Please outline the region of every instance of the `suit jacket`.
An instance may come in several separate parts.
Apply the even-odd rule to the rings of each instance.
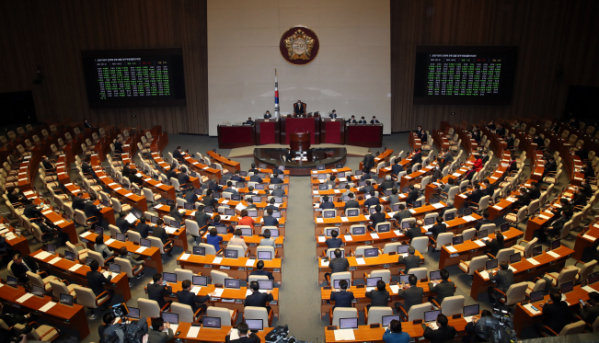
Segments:
[[[388,306],[389,296],[389,292],[385,290],[381,291],[377,289],[366,293],[366,297],[371,299],[371,306]]]
[[[333,119],[337,118],[337,114],[335,113],[331,113],[330,112],[329,117]]]
[[[335,302],[335,304],[334,308],[339,307],[352,307],[352,301],[354,297],[353,293],[349,291],[341,291],[339,292],[331,292],[330,299],[330,300]]]
[[[364,202],[364,204],[368,210],[371,207],[369,206],[379,205],[380,203],[380,201],[378,197],[372,196]]]
[[[424,338],[430,340],[430,343],[440,343],[451,342],[454,338],[457,332],[455,328],[451,326],[447,325],[436,330],[434,330],[428,327],[426,329],[424,332]]]
[[[394,187],[394,181],[392,180],[386,180],[382,182],[379,188],[380,189],[382,188],[383,191],[387,189],[390,189]]]
[[[393,217],[401,223],[401,220],[408,218],[411,218],[412,216],[410,211],[406,209],[404,209],[404,210],[396,212],[394,216]]]
[[[268,119],[272,118],[272,114],[268,113],[265,113],[264,115],[264,119]]]
[[[359,190],[359,191],[363,193],[369,193],[374,190],[375,190],[373,186],[371,185],[367,185],[363,187]]]
[[[543,324],[549,326],[553,330],[558,333],[562,330],[564,326],[572,322],[572,313],[569,309],[567,302],[560,301],[559,303],[548,303],[543,306],[542,310]]]
[[[530,198],[531,200],[535,200],[540,198],[541,193],[539,189],[532,187],[529,191]]]
[[[172,293],[172,286],[166,286],[166,287],[161,284],[147,283],[147,292],[149,300],[154,300],[158,302],[159,307],[161,308],[166,305],[164,298]]]
[[[489,155],[484,155],[486,156],[482,157],[482,161],[483,165],[489,161]]]
[[[250,273],[250,277],[252,275],[267,276],[270,280],[274,280],[274,277],[271,272],[263,270],[255,270]]]
[[[174,339],[174,335],[173,330],[169,328],[167,332],[163,332],[156,330],[153,329],[153,328],[149,330],[148,334],[149,338],[148,342],[155,343],[166,343]]]
[[[246,298],[244,302],[244,306],[266,307],[267,303],[274,300],[272,294],[262,293],[258,291],[254,291],[253,293],[246,297]]]
[[[406,312],[408,312],[412,305],[422,304],[423,293],[424,294],[423,288],[415,286],[413,286],[404,290],[400,289],[397,296],[404,298],[404,302],[403,307]]]
[[[328,238],[327,240],[326,238],[325,244],[326,244],[328,249],[333,248],[340,248],[342,245],[343,241],[339,238]]]
[[[13,263],[11,267],[11,270],[16,278],[21,282],[28,282],[27,271],[32,271],[30,272],[35,273],[39,268],[35,260],[32,257],[24,255],[26,256],[22,256],[23,261],[20,265]],[[27,267],[24,265],[26,263]]]
[[[350,200],[346,202],[344,207],[344,211],[348,209],[349,208],[360,208],[359,202],[355,200]]]
[[[124,218],[120,217],[116,219],[116,226],[120,229],[121,233],[125,234],[128,230],[129,228],[129,224]]]
[[[482,220],[478,222],[475,228],[478,232],[482,226],[488,224],[493,224],[494,222],[490,220],[486,219],[482,219]]]
[[[98,271],[89,271],[86,276],[87,276],[88,287],[91,288],[95,295],[97,296],[103,292],[104,290],[103,284],[108,283],[109,283],[112,278],[112,275],[107,278],[101,273]]]
[[[136,231],[140,234],[142,238],[147,238],[147,237],[149,234],[150,226],[147,224],[143,223],[139,223],[136,227]]]
[[[392,173],[393,175],[397,175],[404,170],[403,166],[399,164],[394,164],[392,167]]]
[[[82,199],[77,197],[78,198],[74,198],[73,201],[72,206],[73,210],[84,210],[85,208],[85,200]]]
[[[380,123],[379,120],[375,119],[374,119],[370,121],[370,124],[379,124]]]
[[[277,176],[270,178],[270,184],[280,184],[284,183],[284,180],[280,178]]]
[[[160,226],[155,226],[157,227],[153,227],[153,236],[158,238],[163,242],[161,243],[166,244],[167,240],[168,240],[169,236],[164,227]]]
[[[334,209],[335,207],[334,203],[332,202],[327,201],[327,202],[320,203],[319,206],[320,209]]]
[[[282,197],[285,196],[285,191],[282,189],[276,189],[274,190],[273,190],[271,194],[272,194],[272,196]]]
[[[272,216],[271,216],[268,215],[263,217],[263,221],[264,221],[263,225],[266,226],[277,226],[279,225],[279,221],[275,218]]]
[[[178,180],[180,185],[187,184],[190,182],[190,176],[188,174],[184,173],[180,173],[177,178]]]
[[[183,290],[178,292],[177,291],[176,297],[177,296],[178,301],[183,304],[186,304],[191,306],[194,313],[197,311],[198,307],[197,303],[203,303],[209,300],[211,296],[199,296],[187,290]]]
[[[442,281],[436,285],[433,284],[435,283],[429,282],[429,288],[431,292],[433,292],[437,293],[437,295],[436,299],[440,306],[445,297],[449,297],[454,295],[455,293],[455,286],[454,282],[450,281]]]
[[[419,237],[423,236],[421,228],[417,226],[418,227],[411,228],[407,230],[406,235],[412,239],[415,237]],[[411,243],[411,240],[410,241]]]
[[[490,279],[496,281],[496,288],[502,291],[502,292],[506,292],[510,286],[514,283],[514,277],[513,273],[510,269],[506,270],[501,270],[500,268],[495,275],[489,275]]]
[[[179,212],[178,208],[172,205],[170,211],[168,215],[175,219],[176,221],[180,222],[184,221],[183,220],[180,213]]]
[[[412,163],[416,164],[417,163],[422,163],[422,154],[420,151],[412,156]]]
[[[343,257],[341,258],[335,258],[331,260],[330,261],[329,266],[331,269],[331,274],[338,272],[343,272],[348,270],[349,266],[349,262],[348,262],[347,258]]]
[[[496,256],[499,250],[503,249],[504,247],[504,243],[501,243],[495,239],[494,239],[490,241],[485,241],[485,243],[487,247],[489,250],[488,252],[494,256]]]
[[[580,309],[580,315],[582,319],[586,322],[590,324],[592,324],[599,315],[599,305],[596,304],[589,308],[585,307],[584,307]]]
[[[237,175],[233,175],[230,179],[232,181],[242,182],[245,180],[242,177]]]
[[[374,167],[374,157],[373,155],[369,153],[370,154],[366,154],[363,159],[363,167],[368,169],[369,170]]]
[[[252,182],[263,183],[263,179],[261,178],[257,175],[251,175],[249,181]]]
[[[439,234],[447,232],[447,225],[444,223],[440,224],[436,224],[428,231],[431,232],[434,239],[436,240]]]
[[[412,204],[418,199],[419,195],[418,191],[414,189],[410,191],[406,200],[406,203],[411,204]]]
[[[379,223],[385,222],[386,220],[385,214],[381,213],[373,213],[370,218],[373,224],[373,226],[376,230],[376,225]]]
[[[471,202],[478,203],[480,200],[484,195],[481,189],[472,192],[469,197],[468,197]]]
[[[218,201],[211,196],[210,195],[206,195],[202,200],[203,204],[206,206],[218,207]]]
[[[183,158],[183,157],[182,153],[178,150],[177,149],[172,153],[174,154],[172,154],[174,158],[179,160]]]
[[[197,210],[195,214],[195,220],[200,228],[201,228],[206,225],[211,218],[212,217],[208,214],[206,212]]]
[[[293,104],[294,110],[294,114],[296,115],[301,114],[305,114],[305,109],[306,107],[304,103],[299,104],[299,106],[297,102]]]
[[[405,274],[409,274],[409,270],[413,268],[417,268],[421,265],[420,264],[421,261],[419,257],[415,255],[404,257],[400,255],[399,259],[398,260],[398,264],[403,265],[401,264],[405,265],[405,269],[404,272]]]
[[[260,338],[256,335],[252,333],[247,337],[241,337],[238,339],[234,340],[230,340],[230,335],[227,335],[225,338],[225,342],[227,343],[231,342],[240,343],[259,343],[261,342]]]
[[[393,205],[394,204],[399,202],[399,195],[395,194],[391,194],[388,198],[389,200],[389,204]]]

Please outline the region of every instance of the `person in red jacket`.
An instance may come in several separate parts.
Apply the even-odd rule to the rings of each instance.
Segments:
[[[478,155],[475,160],[473,166],[475,172],[479,172],[483,167],[482,159],[481,159],[480,155]]]

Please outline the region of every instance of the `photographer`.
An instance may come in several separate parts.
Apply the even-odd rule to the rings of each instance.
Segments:
[[[162,318],[152,318],[152,329],[149,333],[149,342],[154,343],[165,343],[173,339],[174,335],[169,323],[165,323]],[[168,331],[164,332],[165,328]]]

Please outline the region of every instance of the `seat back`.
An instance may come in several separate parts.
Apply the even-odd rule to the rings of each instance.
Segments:
[[[469,228],[471,229],[464,230],[462,233],[462,234],[464,241],[466,241],[470,240],[475,236],[476,232],[477,232],[475,228]]]
[[[88,308],[93,309],[97,308],[98,306],[96,302],[96,296],[93,291],[89,288],[83,287],[76,287],[75,290],[77,298],[77,303]]]
[[[400,242],[396,242],[392,243],[387,243],[384,245],[383,252],[384,254],[388,254],[391,252],[397,252],[398,247],[402,245],[402,243]]]
[[[413,305],[411,306],[409,311],[408,312],[408,319],[409,321],[420,320],[424,320],[424,313],[428,311],[432,310],[432,306],[430,302],[425,302],[425,303]]]
[[[393,311],[391,307],[379,306],[372,306],[368,311],[368,320],[367,325],[374,324],[382,324],[382,317],[384,316],[393,315]]]
[[[373,248],[373,246],[371,245],[364,245],[356,247],[355,252],[355,256],[364,256],[364,250],[367,249]]]
[[[411,245],[418,251],[422,254],[427,254],[428,252],[428,244],[429,238],[427,237],[416,237],[412,239]]]
[[[197,222],[193,220],[186,219],[185,222],[186,231],[194,237],[200,236],[199,227]]]
[[[478,211],[482,211],[488,208],[491,197],[487,195],[488,196],[483,196],[480,200],[478,206],[479,206]]]
[[[231,314],[227,308],[223,308],[219,307],[209,306],[206,312],[206,316],[213,317],[220,317],[221,319],[221,326],[230,326],[232,325]]]
[[[457,219],[457,209],[453,208],[451,209],[449,209],[444,212],[443,217],[444,221],[445,221],[449,220],[447,219],[449,214],[453,213],[455,219],[456,217]]]
[[[189,323],[193,323],[194,321],[194,315],[192,307],[190,305],[184,304],[177,302],[173,302],[170,307],[172,313],[177,313],[179,316],[179,321],[182,322]]]
[[[488,234],[489,233],[493,233],[494,232],[496,228],[496,224],[492,223],[488,224],[485,224],[481,226],[479,230],[486,230]]]
[[[243,246],[231,244],[226,245],[226,249],[232,250],[236,250],[239,258],[243,257],[245,254],[245,250]]]
[[[265,281],[269,280],[268,276],[264,275],[250,275],[248,278],[248,284],[252,282],[253,281],[257,281],[261,280]]]
[[[161,313],[159,305],[157,301],[148,299],[140,298],[138,298],[137,301],[138,308],[140,309],[140,316],[143,317],[155,318],[161,316]]]
[[[192,281],[193,272],[190,270],[183,269],[179,268],[176,268],[174,271],[177,276],[177,280],[181,281],[188,280]]]
[[[132,242],[140,244],[141,236],[142,235],[138,232],[133,230],[128,230],[127,233],[128,240]]]
[[[542,290],[545,290],[547,281],[545,280],[547,279],[539,278],[534,284],[534,285],[531,291],[530,291],[531,293],[534,292]]]
[[[336,307],[333,311],[333,316],[332,325],[339,327],[339,319],[342,318],[351,318],[358,317],[358,312],[356,308],[346,308]]]
[[[263,307],[248,306],[244,308],[244,320],[251,319],[261,319],[264,327],[270,326],[268,313],[267,309]]]
[[[537,236],[527,243],[527,244],[524,250],[524,257],[528,257],[532,255],[532,250],[533,248],[536,244],[538,240]]]
[[[229,276],[227,273],[218,271],[216,270],[212,270],[210,274],[212,284],[219,284],[224,285],[225,283],[225,279],[229,278]]]
[[[120,265],[121,267],[121,272],[123,272],[127,274],[128,278],[133,278],[134,276],[133,272],[133,268],[130,261],[127,259],[116,257],[114,260],[116,264]]]
[[[215,245],[204,243],[200,243],[199,246],[204,248],[205,250],[206,255],[216,255],[216,250],[214,246]]]
[[[31,284],[37,285],[45,288],[44,283],[40,275],[37,274],[30,271],[27,271],[26,274],[28,279]]]
[[[61,293],[67,294],[71,294],[67,287],[63,282],[58,279],[54,279],[56,280],[50,280],[50,284],[52,287],[52,296],[58,299],[59,298]]]
[[[572,266],[565,268],[561,270],[558,276],[557,283],[557,287],[561,287],[559,286],[564,283],[571,282],[575,283],[575,279],[577,274],[579,273],[580,269]]]
[[[272,246],[263,246],[261,245],[256,247],[256,254],[257,256],[259,252],[271,252],[271,256],[274,258],[276,254],[275,248]]]
[[[442,247],[446,244],[451,244],[454,236],[453,232],[447,232],[443,233],[440,233],[437,237],[437,243],[435,249],[437,251],[441,251]]]
[[[96,251],[89,250],[87,253],[88,257],[95,259],[99,264],[101,267],[105,266],[105,260],[103,257],[102,253],[94,252]]]
[[[597,263],[597,261],[595,260],[591,260],[583,265],[579,272],[578,276],[578,282],[581,283],[585,282],[587,279],[589,274],[592,273]]]
[[[75,210],[75,215],[74,219],[76,223],[82,226],[87,226],[87,218],[84,212],[80,210]]]
[[[164,254],[164,246],[160,238],[151,236],[148,236],[147,239],[150,240],[151,246],[151,247],[155,247],[159,249],[160,253],[160,254]]]
[[[490,258],[486,255],[481,255],[483,256],[479,256],[475,257],[470,261],[468,275],[474,275],[474,272],[479,269],[484,268],[487,260]]]
[[[453,296],[443,298],[441,305],[441,310],[443,314],[449,317],[458,314],[462,314],[465,301],[465,297],[461,295]]]
[[[565,326],[564,327],[558,335],[563,336],[575,334],[582,333],[582,332],[586,326],[586,323],[581,320],[574,323],[569,324]]]
[[[121,233],[121,232],[120,228],[115,225],[111,224],[109,224],[110,235],[112,238],[116,238],[116,235]]]
[[[427,277],[428,271],[426,267],[421,267],[419,268],[412,268],[409,270],[409,274],[414,274],[417,278],[419,280],[423,280],[429,278]]]
[[[507,248],[499,250],[496,257],[498,261],[498,263],[500,263],[504,261],[509,262],[509,257],[510,255],[515,253],[514,249],[512,248]]]
[[[373,278],[380,277],[381,277],[385,284],[389,284],[391,279],[391,273],[389,269],[377,269],[379,270],[374,270],[370,273],[369,277]]]
[[[506,293],[507,298],[505,305],[509,306],[524,301],[526,298],[526,291],[528,286],[528,282],[519,282],[521,283],[511,284]]]
[[[330,277],[330,285],[334,287],[335,281],[336,280],[349,280],[348,289],[351,287],[352,283],[352,273],[348,271],[346,272],[340,272],[332,273]]]

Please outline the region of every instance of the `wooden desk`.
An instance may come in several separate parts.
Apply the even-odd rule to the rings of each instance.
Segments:
[[[10,224],[8,220],[2,217],[0,217],[0,230],[6,229],[14,234],[14,238],[4,240],[10,245],[12,250],[18,251],[23,255],[30,255],[30,247],[27,238],[22,235],[20,237],[15,234],[15,229]],[[6,234],[1,234],[5,237],[6,237]],[[1,226],[4,226],[3,229]]]
[[[197,337],[187,337],[188,332],[191,327],[191,323],[184,323],[180,322],[177,331],[181,331],[181,334],[175,337],[184,340],[184,342],[212,342],[216,343],[225,342],[227,336],[233,327],[231,326],[223,326],[219,329],[207,328],[202,327]],[[275,328],[269,327],[265,327],[263,331],[260,331],[255,334],[260,338],[260,342],[265,342],[265,336]],[[151,326],[150,317],[148,320],[148,324],[150,328]],[[173,334],[177,334],[174,331]]]
[[[236,170],[241,170],[240,167],[240,163],[227,158],[223,156],[212,151],[207,151],[207,155],[208,155],[212,158],[220,163],[232,172]]]
[[[574,247],[574,251],[573,258],[577,260],[581,260],[583,253],[585,248],[592,247],[599,236],[599,221],[596,220],[590,224],[587,228],[589,230],[584,230],[577,235]]]
[[[392,155],[393,154],[393,150],[391,149],[387,149],[381,153],[374,158],[374,163],[375,163],[374,167],[376,168],[376,165],[381,162],[384,161],[388,161]],[[363,162],[360,162],[359,165],[359,169],[362,170],[363,170]]]
[[[409,144],[412,150],[416,150],[421,148],[421,139],[417,136],[416,132],[410,132],[409,135]]]
[[[223,258],[221,262],[217,264],[212,261],[218,256],[212,255],[200,256],[191,254],[186,260],[182,259],[183,254],[178,257],[177,262],[183,269],[189,269],[196,273],[202,273],[202,275],[210,275],[212,270],[218,270],[226,272],[231,277],[246,280],[254,269],[258,260],[254,259],[252,266],[247,265],[249,258],[245,257],[241,257],[236,259],[227,258]],[[278,258],[271,260],[264,260],[264,269],[270,271],[273,275],[275,281],[280,285],[282,281],[281,272],[282,259]]]
[[[446,136],[441,130],[435,129],[432,134],[433,136],[433,140],[439,151],[447,149],[449,149],[450,143],[449,145],[449,140]]]
[[[546,252],[533,258],[541,264],[535,265],[523,258],[521,262],[512,264],[510,265],[517,270],[514,273],[514,283],[533,280],[535,277],[543,275],[548,272],[560,270],[565,266],[566,260],[575,252],[564,245],[554,251],[559,254],[560,258],[555,258]],[[470,293],[471,297],[477,300],[480,293],[488,291],[487,288],[495,284],[488,279],[484,279],[479,271],[475,271]]]
[[[53,300],[50,296],[39,297],[33,296],[21,303],[16,301],[28,292],[21,286],[14,288],[4,284],[0,284],[0,298],[4,304],[27,311],[33,312],[41,318],[49,321],[55,325],[68,328],[74,331],[78,331],[81,341],[90,334],[85,308],[79,304],[75,304],[71,307],[58,303],[44,313],[38,310]]]
[[[451,253],[446,246],[442,246],[439,262],[439,269],[442,269],[452,265],[458,265],[462,261],[468,261],[477,256],[484,255],[484,251],[487,249],[486,246],[480,246],[473,241],[465,241],[464,243],[452,247],[458,251]],[[504,245],[506,249],[516,244],[518,239],[523,236],[523,232],[513,227],[504,233]],[[491,233],[488,237],[494,240],[495,236],[495,233]]]
[[[188,154],[184,154],[183,158],[188,164],[192,168],[201,175],[213,180],[215,179],[218,180],[222,178],[222,170],[212,168],[201,163],[195,159],[191,158]],[[197,185],[193,185],[197,187],[195,188],[200,188],[200,184]]]
[[[257,235],[253,235],[251,236],[242,236],[249,250],[251,255],[256,256],[257,247],[260,243],[261,239],[263,239],[263,236]],[[275,248],[277,253],[276,257],[283,258],[284,256],[284,236],[280,236],[275,239]],[[225,235],[219,234],[223,239],[222,243],[227,244],[234,235],[231,232]],[[207,243],[207,236],[210,234],[207,231],[202,238],[203,243]]]
[[[68,270],[79,263],[79,261],[71,261],[60,256],[56,255],[47,257],[43,259],[36,257],[42,250],[40,249],[29,255],[34,258],[40,267],[48,272],[49,274],[68,279],[72,282],[80,285],[84,287],[89,287],[87,280],[87,274],[91,269],[83,263],[79,268],[74,271]],[[110,284],[103,285],[105,289],[114,289],[115,293],[123,296],[125,302],[129,301],[132,298],[127,275],[123,272],[111,279]],[[61,259],[53,264],[48,263],[57,257],[61,257]]]
[[[312,178],[316,178],[317,175],[322,174],[336,174],[340,172],[352,172],[352,169],[349,167],[345,167],[341,168],[334,169],[316,170],[312,170],[311,173]]]
[[[63,232],[69,236],[69,241],[74,244],[79,242],[76,231],[75,224],[74,220],[68,220],[59,213],[57,209],[50,204],[48,204],[51,208],[41,211],[41,212],[45,219],[51,222],[56,226]],[[28,195],[28,199],[32,200],[36,204],[42,206],[43,202],[39,197],[31,198]]]
[[[144,257],[145,267],[148,267],[156,269],[158,273],[163,273],[163,268],[161,254],[157,247],[151,247],[147,248],[142,252],[136,252],[141,246],[131,241],[121,242],[105,234],[104,237],[104,242],[111,250],[118,251],[121,247],[125,246],[128,252],[137,254]],[[86,243],[88,249],[94,250],[95,240],[97,236],[95,232],[87,231],[80,235],[81,240]],[[106,243],[110,240],[113,240],[108,244]]]

